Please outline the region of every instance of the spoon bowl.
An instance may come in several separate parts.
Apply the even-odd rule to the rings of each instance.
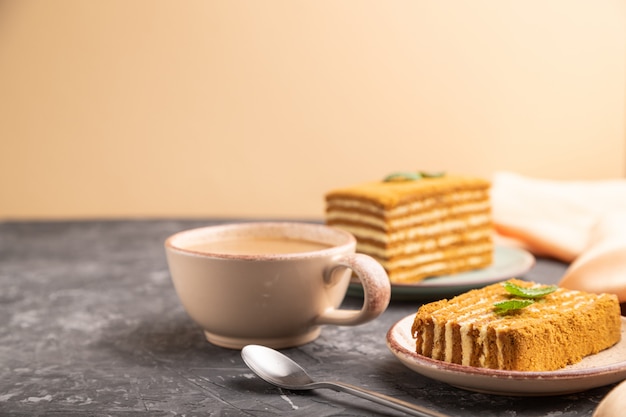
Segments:
[[[250,369],[258,376],[267,382],[284,389],[293,390],[310,390],[320,388],[326,388],[347,393],[387,406],[414,416],[425,417],[449,417],[444,414],[385,395],[346,383],[325,381],[314,381],[302,367],[288,357],[273,349],[258,345],[247,345],[242,349],[241,354],[243,360]]]
[[[293,390],[302,390],[311,389],[309,386],[315,382],[302,367],[281,353],[273,349],[258,345],[247,345],[242,350],[241,354],[244,361],[251,370],[265,381],[282,388]]]

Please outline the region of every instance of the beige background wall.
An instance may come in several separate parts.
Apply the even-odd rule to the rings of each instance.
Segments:
[[[394,170],[423,168],[489,176],[496,170],[509,170],[533,176],[557,179],[625,177],[626,169],[626,0],[357,1],[294,0],[274,1],[57,0],[0,2],[0,219],[27,218],[197,216],[322,218],[324,192],[331,188],[381,177]]]

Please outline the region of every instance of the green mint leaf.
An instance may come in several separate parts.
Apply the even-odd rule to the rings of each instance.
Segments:
[[[406,181],[413,181],[418,180],[422,178],[422,176],[420,173],[412,172],[396,172],[391,174],[390,174],[384,178],[383,182]]]
[[[400,172],[395,172],[386,176],[383,180],[385,182],[410,181],[414,181],[419,180],[423,178],[439,178],[445,176],[446,173],[443,171],[431,171],[433,172],[425,171],[418,171],[414,172],[404,171],[398,171]]]
[[[444,171],[436,172],[432,172],[420,171],[420,174],[425,178],[439,178],[445,176],[445,172]]]
[[[531,299],[510,299],[512,300],[507,300],[494,303],[494,307],[497,313],[502,314],[521,309],[533,304],[535,301]]]
[[[535,288],[525,288],[512,283],[507,281],[502,284],[507,292],[516,296],[533,299],[541,298],[557,290],[559,287],[554,285],[550,286],[546,286]]]

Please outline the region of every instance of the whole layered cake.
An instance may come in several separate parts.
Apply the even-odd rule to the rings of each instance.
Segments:
[[[386,270],[392,283],[416,283],[426,278],[483,268],[491,264],[493,260],[492,224],[489,192],[490,182],[484,179],[444,174],[405,173],[391,175],[384,179],[333,190],[326,194],[326,223],[351,232],[357,238],[357,251],[372,256],[381,263]]]
[[[621,320],[619,302],[614,294],[594,294],[562,288],[541,286],[535,283],[513,279],[502,283],[497,283],[478,290],[473,290],[448,300],[443,300],[423,305],[416,314],[411,332],[416,341],[416,352],[430,358],[463,365],[496,369],[527,371],[546,371],[555,370],[580,361],[586,356],[597,353],[616,344],[620,339]]]

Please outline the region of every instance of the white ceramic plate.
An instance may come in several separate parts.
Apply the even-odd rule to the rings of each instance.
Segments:
[[[428,358],[415,352],[415,342],[411,334],[411,328],[414,318],[413,314],[402,319],[392,326],[387,334],[387,346],[396,357],[408,368],[426,376],[466,390],[500,395],[533,396],[560,395],[583,391],[617,382],[626,378],[626,318],[622,317],[621,341],[611,348],[585,358],[581,362],[556,371],[534,372],[495,370],[454,364]]]
[[[448,297],[460,294],[469,290],[514,277],[519,277],[528,271],[535,263],[535,257],[528,252],[519,248],[496,245],[494,251],[494,262],[488,267],[482,269],[451,275],[440,276],[426,279],[420,282],[412,284],[391,284],[392,298],[397,299],[431,299]],[[348,295],[362,295],[362,288],[358,281],[350,284]]]

